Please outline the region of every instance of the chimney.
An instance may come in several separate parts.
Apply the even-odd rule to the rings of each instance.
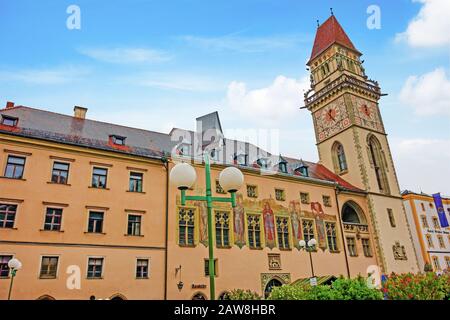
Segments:
[[[86,113],[88,109],[80,106],[75,106],[74,109],[74,117],[80,119],[85,119],[86,117]]]
[[[9,109],[14,107],[15,103],[13,102],[7,101],[6,105],[6,109]]]

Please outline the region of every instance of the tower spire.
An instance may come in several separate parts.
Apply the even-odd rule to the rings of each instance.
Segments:
[[[333,9],[331,6],[330,10],[331,16],[334,16]]]

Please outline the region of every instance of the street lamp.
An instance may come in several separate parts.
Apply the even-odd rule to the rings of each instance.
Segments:
[[[309,254],[311,269],[311,273],[312,275],[310,281],[311,285],[315,285],[317,284],[316,279],[314,272],[312,256],[312,251],[314,251],[317,244],[317,241],[313,238],[306,243],[305,240],[300,240],[299,243],[300,249],[306,250]]]
[[[11,278],[8,296],[8,300],[10,300],[13,283],[14,277],[16,276],[16,272],[22,268],[22,264],[18,259],[14,258],[13,258],[8,261],[8,267],[10,268],[11,272]]]
[[[219,183],[224,190],[230,193],[230,197],[213,197],[211,189],[211,178],[209,157],[207,152],[204,153],[206,188],[206,196],[186,196],[186,190],[193,186],[197,177],[195,170],[190,164],[184,163],[179,163],[174,166],[170,173],[170,180],[181,192],[181,205],[185,205],[186,200],[201,201],[206,201],[207,205],[208,242],[209,256],[209,262],[210,294],[210,299],[215,301],[215,278],[212,227],[213,229],[212,219],[212,214],[213,202],[226,202],[231,203],[233,208],[236,206],[236,192],[242,185],[244,181],[244,177],[241,171],[234,167],[229,167],[223,170],[219,176]]]

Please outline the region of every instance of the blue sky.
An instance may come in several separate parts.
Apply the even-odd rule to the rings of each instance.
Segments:
[[[302,92],[309,84],[305,64],[310,54],[316,29],[316,19],[322,22],[329,17],[330,7],[358,49],[364,53],[365,67],[369,77],[379,81],[383,91],[390,95],[381,99],[380,106],[396,164],[401,187],[417,191],[450,193],[450,88],[449,71],[450,43],[449,0],[397,0],[393,1],[337,0],[331,1],[249,0],[208,1],[204,0],[150,1],[139,0],[117,1],[64,1],[0,0],[0,38],[2,42],[0,53],[0,105],[8,101],[69,114],[75,104],[89,107],[88,118],[159,131],[168,132],[173,126],[190,129],[195,127],[194,117],[218,110],[224,128],[278,130],[280,138],[279,149],[282,154],[318,161],[310,113],[297,108],[302,105]],[[81,12],[81,30],[71,30],[66,27],[67,7],[76,4]],[[369,15],[366,11],[370,5],[378,5],[381,13],[381,29],[369,29],[366,24]]]

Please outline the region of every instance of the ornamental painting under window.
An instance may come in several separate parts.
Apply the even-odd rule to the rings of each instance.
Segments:
[[[284,206],[273,198],[263,199],[259,200],[255,199],[244,198],[243,193],[236,193],[236,207],[233,209],[229,203],[214,203],[214,209],[223,210],[232,212],[232,239],[231,245],[235,245],[241,248],[246,245],[247,237],[245,230],[245,221],[246,213],[260,213],[263,222],[262,227],[264,235],[263,246],[272,249],[276,247],[276,240],[275,217],[278,216],[290,217],[290,228],[289,232],[293,242],[293,246],[300,250],[299,240],[303,239],[302,224],[302,219],[313,220],[318,248],[323,250],[327,249],[327,245],[325,227],[325,221],[337,222],[336,216],[325,213],[321,203],[317,202],[312,202],[309,204],[303,204],[298,200],[292,200],[288,202],[288,207]],[[198,234],[199,243],[208,246],[207,217],[207,207],[205,201],[187,201],[185,205],[197,207],[199,215]],[[195,189],[197,194],[202,194],[203,190]],[[177,195],[177,204],[180,205],[180,199]]]

